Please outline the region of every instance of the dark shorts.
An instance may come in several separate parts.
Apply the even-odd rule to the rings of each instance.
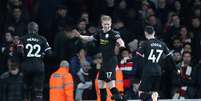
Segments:
[[[153,91],[158,91],[159,90],[160,82],[160,76],[148,76],[146,77],[142,77],[142,78],[139,90],[142,91],[148,92]]]
[[[105,59],[103,57],[103,61],[101,69],[99,73],[99,80],[102,80],[108,82],[112,80],[116,80],[116,68],[118,61],[116,56],[112,56],[112,57]]]
[[[99,74],[99,78],[97,79],[102,80],[108,82],[114,80],[116,80],[116,72],[114,71],[100,71]]]
[[[109,59],[107,58],[108,59],[103,58],[103,61],[101,69],[103,71],[115,71],[116,67],[118,63],[118,60],[116,56],[113,56],[111,57]]]
[[[32,61],[25,61],[21,64],[22,70],[24,77],[24,81],[27,87],[28,86],[32,86],[34,88],[43,88],[44,77],[45,75],[44,70],[45,66],[44,68],[44,63],[41,61],[36,60],[36,61],[34,60],[30,60]]]

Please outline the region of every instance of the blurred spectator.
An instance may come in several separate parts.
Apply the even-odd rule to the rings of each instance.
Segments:
[[[4,38],[5,36],[5,42],[2,43],[1,52],[1,57],[2,55],[1,59],[3,59],[1,61],[2,65],[2,69],[1,67],[2,71],[4,71],[8,69],[6,68],[5,67],[7,63],[8,58],[11,54],[12,55],[16,54],[16,50],[19,39],[19,37],[17,36],[13,36],[11,32],[6,32]]]
[[[201,40],[201,34],[200,19],[196,17],[194,18],[192,18],[192,25],[191,32],[193,36],[192,42],[193,54],[194,58],[195,56],[196,61],[197,61],[201,62],[201,53],[200,55],[201,47],[201,42],[200,44]]]
[[[100,17],[103,13],[104,14],[112,16],[114,10],[117,5],[119,4],[120,0],[93,0],[91,8],[92,7],[93,8],[92,11],[91,15],[92,13],[92,19],[90,20],[93,20],[95,22],[99,22]]]
[[[118,6],[114,9],[113,16],[114,20],[115,19],[119,18],[123,20],[123,18],[124,20],[127,14],[127,11],[128,7],[127,0],[120,0],[122,1],[118,4],[120,5],[116,5]]]
[[[128,43],[128,46],[132,53],[136,51],[137,49],[138,47],[139,49],[139,46],[142,42],[142,40],[139,40],[139,41],[136,39],[132,40],[132,41]]]
[[[201,16],[201,6],[200,8],[201,5],[197,6],[196,5],[193,9],[193,16],[200,18]]]
[[[20,71],[20,65],[19,58],[18,58],[15,56],[10,56],[8,60],[8,69],[9,71],[4,73],[0,76],[2,88],[0,88],[2,92],[1,93],[2,98],[0,100],[3,101],[23,101],[25,100],[24,93],[25,89],[24,88],[23,76],[21,72]]]
[[[58,61],[60,61],[64,59],[69,60],[74,56],[76,55],[76,51],[78,47],[79,49],[79,45],[83,44],[82,43],[80,39],[75,37],[75,33],[77,33],[77,30],[75,30],[73,25],[70,25],[66,24],[65,27],[64,31],[58,33],[55,38],[54,44],[54,48],[53,48]]]
[[[154,10],[152,8],[151,9],[149,3],[145,1],[143,2],[142,3],[142,9],[140,10],[139,11],[143,18],[144,19],[146,19],[148,16],[147,11],[148,13],[148,8],[149,10],[150,8],[149,13]]]
[[[195,69],[193,63],[192,65],[192,60],[191,53],[189,52],[184,52],[182,56],[183,60],[177,67],[178,67],[178,79],[177,83],[178,83],[177,85],[178,87],[173,97],[174,98],[179,99],[194,98],[195,94],[194,92],[196,92],[191,90],[195,90],[194,88],[195,86],[191,83],[193,83],[192,78],[195,73]]]
[[[76,94],[75,99],[76,101],[80,101],[83,100],[83,94],[86,89],[92,89],[92,79],[88,76],[90,76],[89,73],[90,69],[92,69],[90,65],[91,65],[89,62],[85,61],[81,64],[81,67],[79,71],[77,73],[78,77],[81,82],[78,83],[76,90]],[[89,94],[88,96],[90,96]]]
[[[160,37],[160,35],[162,32],[162,26],[160,20],[154,15],[150,15],[148,18],[148,23],[147,21],[148,25],[153,26],[156,32],[156,36]]]
[[[87,21],[84,19],[80,19],[77,24],[77,28],[78,32],[82,35],[88,35],[91,34],[87,32]]]
[[[188,52],[192,53],[192,50],[191,43],[184,43],[183,45],[182,54],[184,52]]]
[[[173,50],[181,52],[182,50],[183,44],[180,39],[176,38],[175,38],[172,43],[172,48]]]
[[[133,82],[134,74],[134,68],[135,66],[132,60],[132,55],[130,50],[126,48],[121,50],[120,51],[120,61],[118,65],[120,70],[123,72],[123,78],[124,94],[126,95],[126,99],[134,99],[138,98],[138,89],[134,87],[134,85],[138,85],[139,87],[138,83],[140,82],[137,81]]]
[[[57,7],[57,8],[55,17],[53,23],[53,34],[57,34],[55,33],[63,31],[66,23],[72,22],[73,19],[69,16],[68,12],[69,12],[67,8],[68,7],[66,7],[62,5],[60,6]]]
[[[171,19],[168,23],[167,21],[166,28],[165,27],[166,31],[164,37],[165,42],[169,44],[167,45],[170,45],[169,41],[172,41],[174,37],[173,36],[177,34],[179,32],[180,24],[180,20],[179,16],[174,14],[174,15],[171,16]]]
[[[175,51],[173,55],[173,59],[175,62],[177,66],[180,62],[181,62],[182,58],[180,51]]]
[[[86,22],[86,24],[89,24],[89,14],[86,12],[82,12],[81,15],[80,19],[84,19]]]
[[[61,62],[58,70],[52,74],[49,81],[50,89],[49,93],[50,97],[49,101],[74,101],[74,87],[73,83],[74,84],[72,76],[69,72],[69,64],[66,60],[62,60]]]
[[[7,11],[6,9],[7,13],[7,14],[11,14],[13,9],[16,8],[21,8],[23,13],[24,13],[25,16],[28,16],[27,9],[26,8],[23,0],[7,0],[7,6],[6,4]]]
[[[195,72],[196,70],[196,75],[194,76],[193,81],[195,81],[194,84],[195,82],[195,87],[196,91],[195,92],[191,92],[196,94],[195,97],[195,98],[199,98],[200,100],[201,96],[201,77],[200,79],[201,75],[201,63],[200,63],[198,64],[197,64],[195,68],[196,69]]]
[[[26,7],[27,10],[31,19],[32,20],[38,19],[37,18],[38,14],[37,16],[39,10],[40,0],[26,0],[23,2]]]
[[[83,67],[85,62],[89,62],[90,63],[91,62],[90,57],[87,56],[87,53],[85,49],[81,48],[79,50],[78,48],[76,55],[75,56],[71,58],[70,63],[70,69],[75,82],[75,86],[76,85],[78,84],[80,80],[77,74],[78,74],[78,73],[82,67],[82,65]]]
[[[124,20],[116,19],[118,20],[114,21],[113,26],[114,29],[120,32],[120,34],[122,38],[126,44],[132,41],[136,36],[129,32],[125,25],[126,24],[122,21]]]
[[[21,8],[13,8],[12,11],[12,15],[8,15],[6,19],[4,27],[4,31],[10,30],[14,32],[12,33],[19,36],[23,36],[25,34],[26,30],[26,26],[28,18],[26,18],[23,14],[25,13],[23,13]]]
[[[174,5],[173,11],[178,15],[182,14],[181,13],[181,4],[179,0],[175,0]]]
[[[142,33],[144,32],[143,29],[144,24],[145,26],[144,19],[142,19],[141,13],[137,12],[135,9],[131,8],[130,7],[127,11],[127,14],[125,20],[124,18],[125,22],[125,26],[128,30],[128,31],[132,33],[131,37],[135,36],[136,38],[140,39],[144,38],[143,37]]]
[[[97,25],[96,27],[94,24],[90,24],[92,25],[89,25],[88,29],[87,29],[90,35],[92,35],[98,31]]]
[[[183,42],[181,43],[191,43],[191,40],[192,36],[190,32],[189,34],[187,27],[183,26],[180,28],[180,29],[179,35],[177,36],[179,36],[181,41]]]
[[[167,0],[158,0],[157,5],[156,14],[161,21],[163,25],[164,25],[167,20],[167,17],[169,12],[167,8],[166,1]]]

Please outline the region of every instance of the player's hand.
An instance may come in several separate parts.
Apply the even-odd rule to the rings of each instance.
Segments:
[[[79,32],[75,29],[73,30],[72,31],[72,32],[75,38],[76,37],[80,37],[80,32]]]

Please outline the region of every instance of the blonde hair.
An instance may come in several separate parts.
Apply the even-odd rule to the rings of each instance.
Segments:
[[[102,15],[101,18],[101,22],[104,21],[112,21],[112,18],[110,16],[106,15]]]

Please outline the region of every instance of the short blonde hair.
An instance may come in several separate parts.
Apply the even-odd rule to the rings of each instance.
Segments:
[[[102,15],[101,18],[101,22],[104,21],[112,21],[112,18],[110,16],[106,15]]]

